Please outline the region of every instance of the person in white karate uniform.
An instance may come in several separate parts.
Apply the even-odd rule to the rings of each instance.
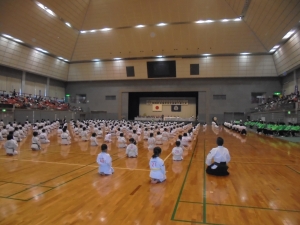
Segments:
[[[42,132],[39,136],[39,137],[41,144],[45,144],[50,143],[50,141],[47,136],[46,130],[44,129],[42,129]]]
[[[87,132],[86,127],[83,127],[83,131],[81,133],[81,138],[83,141],[87,141],[88,139],[88,130]]]
[[[7,140],[5,144],[4,145],[4,149],[5,147],[6,153],[7,155],[12,156],[18,154],[18,153],[17,149],[18,145],[16,141],[15,139],[14,141],[13,135],[8,134],[10,135],[7,136]]]
[[[220,137],[218,137],[216,142],[218,146],[218,147],[212,149],[207,156],[206,161],[207,166],[206,173],[212,175],[221,176],[225,176],[229,175],[227,163],[229,162],[231,158],[229,152],[227,148],[223,147],[224,140]],[[211,161],[214,160],[214,162]]]
[[[92,135],[90,139],[90,145],[93,146],[98,146],[97,138],[96,137],[96,133],[92,133]]]
[[[164,131],[162,133],[162,141],[168,141],[169,137],[169,133],[167,129],[168,128],[164,128]]]
[[[6,126],[3,126],[2,132],[1,130],[2,136],[3,138],[7,138],[8,133],[8,129],[7,131]]]
[[[129,139],[130,144],[128,145],[126,149],[126,153],[127,157],[132,158],[136,158],[138,155],[138,149],[135,143],[135,140],[132,138]]]
[[[118,142],[118,147],[121,148],[126,148],[127,146],[127,142],[125,138],[123,133],[120,133],[120,137],[119,135],[117,142]]]
[[[181,140],[181,144],[186,147],[188,146],[190,139],[187,135],[187,133],[184,133]]]
[[[144,132],[143,133],[143,138],[144,140],[148,140],[149,133],[148,128],[145,128]]]
[[[175,161],[181,161],[183,159],[182,154],[183,156],[183,148],[179,146],[181,145],[180,141],[176,141],[175,145],[176,143],[176,146],[172,149],[173,159]]]
[[[150,173],[151,183],[160,183],[166,180],[166,172],[165,168],[164,161],[159,157],[161,153],[161,149],[160,147],[156,147],[153,149],[153,153],[154,153],[150,160],[149,164],[151,172],[150,170]]]
[[[66,131],[67,131],[67,128],[64,128],[63,131],[64,132],[60,135],[61,139],[61,143],[62,145],[66,145],[71,144],[71,139],[69,135]]]
[[[158,145],[162,145],[163,144],[162,141],[162,136],[160,132],[158,131],[156,136],[155,139],[156,140],[155,144]]]
[[[148,150],[150,150],[154,149],[156,140],[155,139],[153,136],[153,133],[150,133],[150,137],[148,139]]]
[[[111,134],[108,132],[105,136],[105,137],[104,141],[107,142],[111,142],[112,141],[111,138]]]
[[[41,150],[41,144],[38,136],[38,132],[36,131],[34,131],[33,134],[32,140],[31,149],[35,151],[37,150]]]
[[[98,154],[96,162],[98,163],[99,167],[98,171],[100,175],[110,175],[114,173],[114,169],[112,167],[112,161],[111,157],[107,152],[107,146],[106,144],[102,144],[101,146],[101,150],[102,152]]]

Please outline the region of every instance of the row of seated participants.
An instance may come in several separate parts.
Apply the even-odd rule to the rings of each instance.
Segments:
[[[224,122],[223,125],[225,127],[232,130],[237,132],[243,135],[246,135],[247,133],[247,127],[241,122],[243,121],[235,121],[231,122]]]
[[[265,122],[261,120],[257,121],[248,121],[244,123],[246,124],[244,125],[249,126],[250,129],[256,129],[257,133],[261,134],[262,133],[266,135],[284,136],[288,137],[289,136],[296,136],[296,134],[299,134],[300,130],[300,124],[298,123],[295,124],[291,123],[286,124],[283,122],[276,122],[278,123],[272,122]]]
[[[64,100],[54,99],[37,96],[34,97],[21,95],[6,95],[2,94],[1,96],[0,94],[0,104],[8,104],[13,105],[17,108],[24,109],[39,109],[41,110],[46,109],[63,110],[67,110],[71,109],[69,104],[64,102]]]

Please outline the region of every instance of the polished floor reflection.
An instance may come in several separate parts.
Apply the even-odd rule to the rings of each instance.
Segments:
[[[55,133],[50,136],[51,143],[43,146],[43,150],[39,152],[30,151],[31,136],[20,144],[19,155],[12,157],[6,156],[2,145],[0,159],[0,224],[110,224],[114,225],[125,224],[147,225],[186,224],[232,224],[237,225],[246,224],[261,225],[273,224],[296,225],[300,224],[300,144],[288,142],[277,139],[250,133],[245,137],[224,128],[216,129],[209,127],[205,130],[201,126],[196,140],[184,151],[184,161],[172,161],[171,150],[174,146],[175,138],[162,146],[163,151],[161,157],[165,162],[167,173],[167,181],[160,184],[150,184],[148,163],[152,153],[148,151],[143,141],[138,142],[139,158],[125,158],[125,149],[116,148],[116,138],[109,146],[109,152],[112,158],[115,172],[112,176],[101,176],[97,174],[96,156],[100,152],[99,147],[91,147],[88,142],[83,142],[73,136],[71,146],[63,146],[59,144]],[[217,135],[223,137],[225,141],[224,146],[229,149],[232,159],[229,165],[230,177],[214,177],[205,174],[205,158],[210,149],[214,147]],[[99,144],[104,141],[99,138]]]

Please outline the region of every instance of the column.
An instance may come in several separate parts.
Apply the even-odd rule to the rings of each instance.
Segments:
[[[25,87],[26,83],[25,84],[26,76],[26,72],[24,71],[22,71],[21,87],[21,93],[22,95],[25,91]]]

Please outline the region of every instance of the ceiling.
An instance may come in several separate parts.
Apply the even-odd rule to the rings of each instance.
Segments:
[[[300,18],[300,0],[294,0],[163,0],[39,0],[39,2],[54,12],[55,16],[49,14],[32,0],[0,0],[0,33],[10,35],[21,40],[31,46],[41,48],[56,56],[60,56],[74,62],[98,59],[153,57],[158,55],[171,56],[180,56],[206,54],[238,54],[242,52],[257,53],[268,53],[273,46],[279,43],[287,32],[299,24]],[[85,32],[104,28],[113,28],[108,31]],[[211,20],[211,23],[194,23],[200,20]],[[242,15],[241,21],[232,21]],[[166,23],[166,26],[156,26],[160,23]],[[134,27],[141,24],[146,27],[138,28]],[[71,27],[66,26],[65,22],[71,23]],[[231,19],[227,22],[222,22],[223,19]]]

